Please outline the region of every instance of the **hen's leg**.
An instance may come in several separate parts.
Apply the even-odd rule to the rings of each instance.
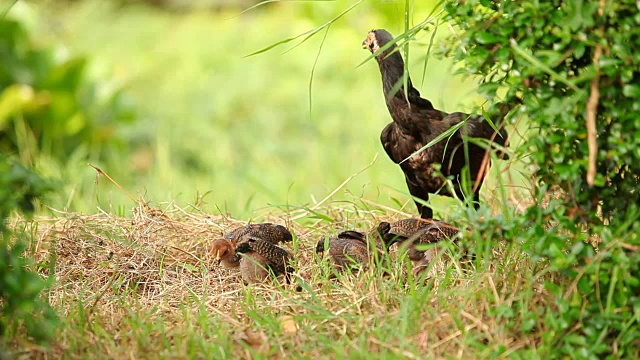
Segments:
[[[406,180],[407,185],[410,193],[413,197],[423,200],[423,202],[427,202],[429,198],[429,193],[420,187],[413,184],[407,178]],[[433,216],[433,211],[429,206],[425,205],[417,200],[414,200],[421,218],[426,219],[431,219]]]
[[[420,213],[420,217],[423,219],[432,219],[433,217],[433,212],[431,208],[420,203],[416,202],[416,204]]]

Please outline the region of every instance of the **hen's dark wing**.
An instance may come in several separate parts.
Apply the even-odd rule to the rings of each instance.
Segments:
[[[401,149],[397,148],[405,143],[399,140],[399,135],[395,129],[396,125],[392,122],[387,125],[382,131],[380,139],[384,149],[388,156],[393,162],[397,164],[404,159],[400,154],[406,152]]]

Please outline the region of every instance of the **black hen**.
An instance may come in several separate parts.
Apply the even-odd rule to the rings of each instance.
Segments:
[[[430,193],[437,193],[448,196],[454,196],[444,187],[445,179],[435,173],[434,164],[441,164],[440,172],[446,177],[452,177],[456,195],[462,198],[463,194],[460,185],[462,168],[467,164],[463,142],[463,138],[484,138],[502,146],[507,143],[507,132],[501,129],[499,135],[483,117],[456,112],[451,114],[435,109],[429,100],[421,98],[419,91],[412,86],[411,78],[406,79],[408,87],[405,98],[404,85],[397,88],[398,84],[403,84],[404,62],[394,43],[375,57],[380,69],[386,103],[393,121],[384,128],[381,135],[381,140],[386,153],[394,162],[399,164],[404,173],[410,194],[416,198],[427,201]],[[473,190],[476,209],[479,204],[479,193],[487,164],[483,165],[486,149],[468,141],[468,162],[471,181],[477,183]],[[372,30],[363,42],[363,47],[374,53],[393,40],[393,36],[385,30]],[[466,120],[465,124],[451,136],[409,158],[415,152],[449,129]],[[416,200],[416,204],[422,218],[432,218],[432,209]],[[505,107],[500,115],[493,120],[501,119],[510,110]]]

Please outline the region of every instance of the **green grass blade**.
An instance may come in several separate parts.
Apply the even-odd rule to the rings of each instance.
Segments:
[[[439,19],[437,19],[429,42],[423,68],[423,71],[421,85],[423,87],[426,76],[427,67],[435,37],[436,36],[439,24]]]
[[[354,8],[364,1],[365,0],[360,0],[360,1],[354,4],[323,25],[317,28],[310,34],[297,44],[295,45],[291,48],[285,51],[284,53],[286,53],[294,49],[299,46],[306,41],[312,36],[316,33],[323,29],[323,28],[331,26],[331,25],[349,12]]]
[[[444,139],[449,137],[453,135],[459,129],[466,124],[466,121],[462,121],[456,124],[441,134],[424,146],[414,152],[408,157],[401,161],[399,164],[403,163],[415,155],[429,148],[438,143]]]
[[[293,0],[264,0],[245,9],[239,13],[228,18],[227,19],[227,20],[232,19],[236,17],[238,17],[247,12],[264,5],[271,3],[278,2],[291,1]]]
[[[249,54],[243,57],[248,57],[260,54],[270,50],[278,46],[292,41],[301,37],[306,36],[303,40],[292,48],[287,50],[287,52],[307,41],[310,37],[314,35],[323,29],[328,27],[343,16],[352,10],[357,6],[365,0],[360,0],[350,6],[335,17],[330,20],[324,24],[320,26],[308,31],[293,37],[288,38],[277,42],[259,50],[255,52]]]
[[[440,21],[440,17],[442,13],[442,9],[438,14],[434,16],[434,14],[437,9],[441,9],[441,5],[445,2],[442,0],[436,4],[428,15],[426,19],[435,18],[435,22],[433,32],[432,32],[428,46],[423,69],[423,73],[421,81],[421,85],[423,87],[426,76],[426,71],[428,62],[431,52],[432,48],[439,25]],[[426,23],[424,28],[426,31]]]
[[[403,51],[404,61],[403,79],[404,89],[404,96],[408,104],[408,88],[409,70],[408,66],[409,62],[409,41],[406,41],[402,47]],[[410,0],[405,0],[405,5],[404,28],[404,32],[405,34],[409,32],[410,10]]]
[[[270,50],[278,46],[292,41],[300,37],[309,33],[310,32],[307,32],[294,37],[291,37],[277,42],[268,46],[257,51],[244,56],[244,58],[260,54]]]
[[[498,129],[494,122],[491,119],[488,113],[483,109],[482,110],[482,115],[484,118],[488,123],[494,130],[498,135],[498,136],[502,137],[502,135],[500,134]]]
[[[264,0],[254,5],[249,7],[237,14],[226,19],[228,20],[243,15],[243,14],[261,6],[266,5],[270,3],[281,2],[332,2],[336,0]]]
[[[312,107],[312,88],[314,73],[324,44],[330,28],[330,26],[327,26],[327,27],[321,42],[311,70],[308,92],[309,96],[309,115],[311,119]]]

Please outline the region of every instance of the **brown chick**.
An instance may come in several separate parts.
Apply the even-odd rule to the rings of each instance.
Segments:
[[[244,255],[239,262],[239,265],[243,280],[246,284],[259,283],[263,282],[271,276],[278,277],[283,274],[286,282],[289,283],[289,274],[293,273],[293,268],[289,266],[289,261],[293,256],[282,248],[268,241],[251,237],[236,246],[236,252]]]
[[[236,247],[241,243],[245,241],[250,237],[258,238],[274,244],[281,242],[287,242],[292,241],[292,233],[284,226],[271,223],[258,223],[239,227],[226,233],[222,239],[218,239],[213,242],[211,252],[217,258],[217,263],[229,268],[238,268],[240,264],[240,257],[236,252]]]
[[[211,248],[211,252],[216,259],[216,265],[222,265],[228,268],[235,268],[239,267],[239,260],[237,255],[235,251],[235,245],[232,241],[225,239],[216,239],[213,243]]]
[[[355,231],[344,231],[335,236],[328,239],[327,247],[325,250],[325,236],[318,241],[316,248],[316,253],[324,253],[326,249],[330,259],[337,270],[342,271],[347,269],[355,273],[361,267],[367,266],[369,262],[369,253],[366,234]]]
[[[259,238],[273,244],[277,244],[281,242],[287,242],[292,241],[293,238],[291,232],[285,227],[281,225],[270,223],[258,223],[254,224],[251,224],[237,228],[225,234],[224,238],[233,241],[239,242],[239,240],[251,237]]]
[[[384,222],[380,223],[378,227],[378,231],[386,244],[390,246],[395,243],[407,243],[407,255],[414,263],[414,273],[416,275],[425,269],[437,253],[437,249],[421,250],[416,249],[416,244],[428,244],[450,239],[459,233],[460,229],[442,221],[430,219],[407,218],[392,223]]]

